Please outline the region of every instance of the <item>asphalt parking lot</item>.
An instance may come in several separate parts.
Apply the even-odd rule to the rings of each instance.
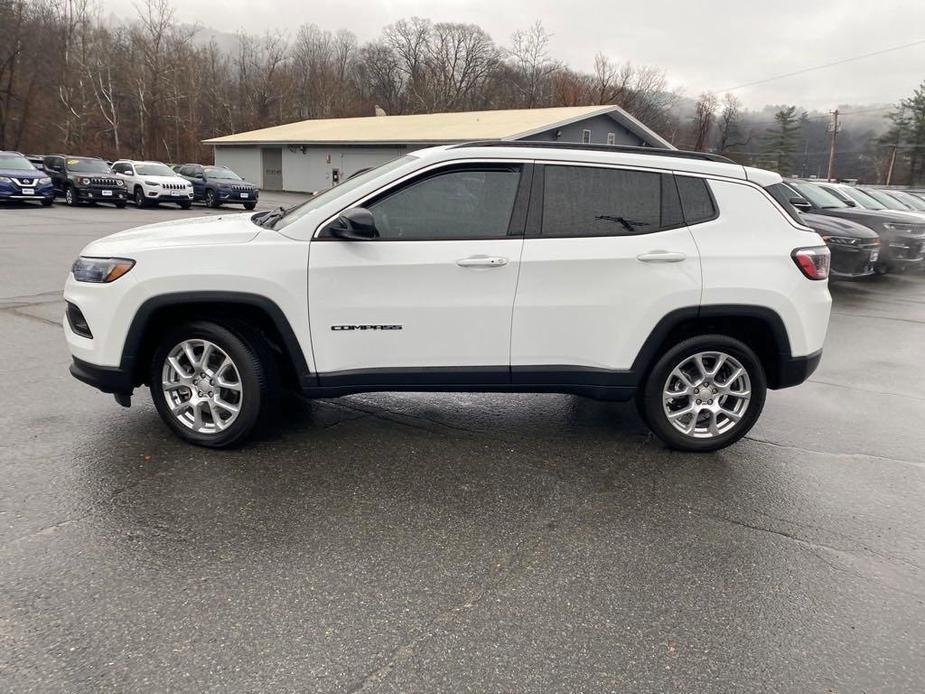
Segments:
[[[227,453],[189,447],[169,435],[144,392],[129,410],[71,378],[61,327],[61,290],[69,264],[88,240],[145,222],[234,211],[0,207],[0,545],[0,689],[7,691],[659,691],[921,692],[925,682],[925,272],[833,286],[834,309],[822,365],[808,384],[770,394],[764,415],[746,440],[717,454],[671,454],[646,432],[630,406],[557,395],[376,394],[313,402],[287,401],[279,426],[245,448]],[[261,206],[287,204],[293,197],[265,195]]]

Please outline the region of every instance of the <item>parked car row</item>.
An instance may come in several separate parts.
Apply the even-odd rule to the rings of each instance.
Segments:
[[[797,179],[787,179],[772,191],[780,203],[793,210],[803,223],[817,231],[825,241],[832,254],[831,276],[835,278],[852,279],[925,266],[925,197],[918,193],[853,186],[847,184]]]
[[[51,205],[56,197],[62,197],[69,206],[104,203],[123,209],[130,200],[139,208],[164,203],[176,204],[183,209],[189,209],[194,201],[201,201],[210,207],[216,208],[224,204],[241,204],[248,210],[255,209],[259,195],[258,187],[242,178],[226,167],[189,163],[172,168],[161,162],[121,159],[110,163],[100,158],[57,154],[40,157],[23,155],[17,152],[0,152],[0,200],[36,201],[46,206]]]

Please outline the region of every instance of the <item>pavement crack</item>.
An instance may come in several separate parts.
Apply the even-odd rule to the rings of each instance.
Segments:
[[[16,316],[36,321],[46,325],[52,326],[58,328],[62,328],[62,324],[60,322],[51,320],[37,315],[26,313],[18,309],[22,307],[12,307],[10,308],[0,309],[0,311],[8,311]]]
[[[893,458],[867,453],[843,453],[806,448],[790,444],[785,444],[772,441],[751,436],[744,436],[743,439],[757,443],[767,445],[778,448],[797,451],[810,454],[821,455],[836,458],[865,458],[887,462],[895,463],[917,467],[925,467],[925,462]]]

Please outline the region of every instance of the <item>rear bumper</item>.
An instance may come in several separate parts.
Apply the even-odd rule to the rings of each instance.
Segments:
[[[73,362],[70,367],[70,373],[77,379],[106,393],[131,395],[134,387],[131,376],[128,372],[120,367],[105,367],[92,364],[73,357]]]
[[[790,356],[781,356],[778,361],[777,374],[769,385],[770,389],[781,389],[796,386],[807,380],[818,367],[822,356],[822,349],[809,355],[796,357]]]

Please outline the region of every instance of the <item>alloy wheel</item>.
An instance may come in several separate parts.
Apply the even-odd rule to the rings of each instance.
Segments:
[[[714,438],[730,431],[735,428],[744,415],[751,400],[751,383],[747,370],[735,357],[720,351],[704,351],[685,358],[670,373],[664,385],[662,403],[665,415],[673,427],[685,435],[700,439]]]
[[[225,430],[238,418],[243,400],[243,386],[238,368],[226,352],[213,342],[202,339],[189,339],[181,342],[172,348],[165,359],[162,370],[162,391],[172,414],[183,426],[199,434],[214,434]]]

